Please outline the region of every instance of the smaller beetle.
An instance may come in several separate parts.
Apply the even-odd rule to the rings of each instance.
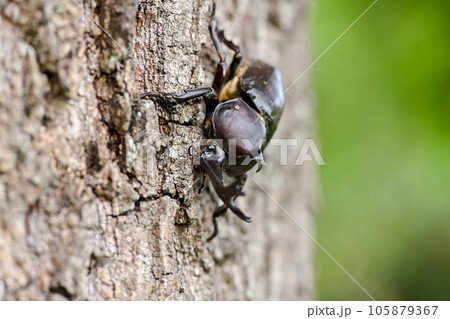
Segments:
[[[203,134],[208,140],[198,152],[192,145],[189,149],[189,154],[200,167],[204,174],[203,182],[199,192],[203,188],[206,175],[210,178],[216,193],[224,204],[216,209],[213,216],[214,230],[208,241],[212,239],[218,234],[217,217],[224,215],[229,207],[236,216],[249,223],[252,219],[247,216],[233,203],[237,197],[244,195],[242,190],[247,177],[245,173],[258,164],[257,172],[262,169],[263,157],[263,152],[275,131],[284,107],[284,94],[279,70],[259,60],[250,60],[244,61],[239,47],[225,37],[223,30],[217,30],[215,15],[215,3],[213,3],[213,11],[210,26],[211,36],[220,59],[216,69],[215,76],[211,87],[205,87],[189,90],[181,94],[169,94],[154,92],[144,93],[142,97],[152,98],[164,104],[176,104],[185,102],[195,98],[202,97],[206,105],[206,114],[203,126]],[[229,69],[226,63],[226,56],[222,47],[222,43],[235,53]],[[224,186],[223,170],[228,176],[237,178],[230,185]],[[230,147],[234,147],[235,156],[231,159]]]

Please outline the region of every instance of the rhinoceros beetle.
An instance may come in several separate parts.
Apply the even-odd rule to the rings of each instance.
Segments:
[[[188,90],[181,94],[172,94],[153,92],[148,92],[142,95],[143,98],[152,98],[164,105],[183,103],[195,98],[203,97],[206,107],[206,113],[203,125],[203,135],[208,141],[200,146],[200,151],[191,146],[188,153],[193,159],[195,167],[200,167],[203,172],[203,182],[198,192],[203,188],[206,175],[210,178],[215,191],[224,204],[216,209],[213,216],[214,230],[208,241],[214,238],[218,233],[217,218],[225,214],[229,207],[236,216],[249,223],[253,220],[247,216],[233,203],[238,196],[245,195],[242,190],[247,177],[245,173],[258,164],[257,172],[262,169],[263,159],[263,152],[275,131],[284,107],[284,94],[279,70],[259,60],[244,60],[240,48],[224,36],[223,30],[218,30],[215,15],[215,4],[213,4],[213,11],[209,28],[212,39],[220,60],[217,66],[213,82],[211,87],[204,87]],[[235,53],[228,69],[222,43]],[[224,186],[223,172],[237,179],[228,186]]]

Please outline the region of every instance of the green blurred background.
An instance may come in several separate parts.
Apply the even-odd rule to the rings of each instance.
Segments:
[[[317,99],[319,144],[326,166],[319,168],[322,190],[322,203],[317,226],[317,239],[338,262],[377,300],[450,300],[450,31],[450,1],[436,0],[379,0],[323,57],[313,68],[313,83]],[[314,57],[318,56],[374,1],[336,0],[311,0],[310,26]],[[317,247],[317,283],[319,300],[369,300],[368,296],[326,255]]]

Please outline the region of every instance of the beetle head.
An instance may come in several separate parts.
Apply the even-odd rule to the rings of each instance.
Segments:
[[[193,163],[196,168],[200,167],[204,172],[208,173],[208,175],[212,175],[216,174],[219,169],[220,171],[220,179],[222,175],[221,172],[222,166],[226,159],[226,154],[222,147],[214,140],[209,140],[201,147],[199,152],[194,146],[190,146],[188,150],[188,154],[193,158]]]
[[[225,152],[221,146],[215,141],[211,140],[208,140],[206,144],[202,149],[201,151],[200,158],[201,162],[204,161],[208,162],[215,161],[222,163],[225,161],[226,157]]]

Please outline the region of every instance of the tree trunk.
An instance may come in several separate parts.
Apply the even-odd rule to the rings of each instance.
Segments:
[[[219,221],[220,233],[210,244],[205,241],[212,230],[212,213],[219,201],[209,185],[201,195],[197,194],[199,173],[194,170],[186,149],[201,137],[204,112],[200,104],[191,103],[167,109],[138,97],[145,91],[181,92],[186,89],[210,85],[217,59],[208,31],[211,1],[191,0],[118,1],[45,0],[1,2],[0,31],[0,299],[55,300],[188,300],[313,299],[313,249],[309,239],[272,199],[276,200],[305,228],[311,230],[314,205],[315,174],[312,166],[280,166],[277,149],[267,149],[266,160],[269,164],[258,174],[251,173],[245,189],[247,196],[239,199],[238,204],[255,222],[247,225],[230,213]],[[306,1],[282,0],[224,0],[217,3],[219,24],[230,38],[242,45],[244,54],[265,60],[282,70],[286,89],[308,65],[306,31]],[[302,80],[288,92],[285,112],[276,136],[303,139],[311,133],[312,113],[309,90]],[[266,194],[251,177],[255,178],[271,195]]]

